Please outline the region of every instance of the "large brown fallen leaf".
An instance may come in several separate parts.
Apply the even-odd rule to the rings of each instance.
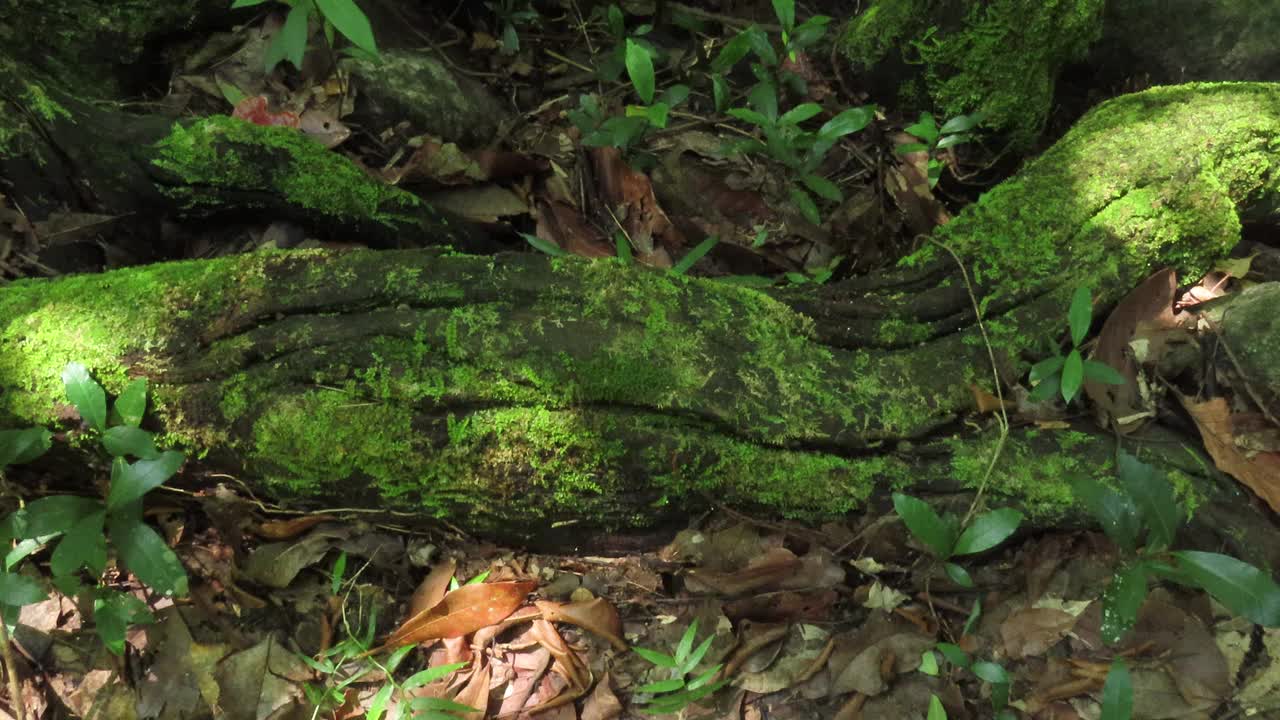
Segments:
[[[500,622],[517,609],[536,585],[532,580],[521,582],[485,583],[463,586],[445,595],[440,603],[409,618],[390,636],[381,649],[386,650],[430,640],[458,637],[469,634],[487,626]]]
[[[410,618],[415,617],[422,612],[439,604],[447,593],[450,582],[456,570],[457,560],[451,557],[436,564],[415,590],[410,601],[408,614]]]
[[[622,636],[622,623],[616,608],[604,598],[596,598],[590,601],[566,604],[547,601],[536,601],[535,604],[542,613],[543,618],[551,622],[562,622],[575,625],[606,639],[619,651],[625,651],[628,647]]]
[[[1226,399],[1216,398],[1197,403],[1190,397],[1179,395],[1179,399],[1199,428],[1205,447],[1218,469],[1231,475],[1251,489],[1275,511],[1280,512],[1280,453],[1270,452],[1258,453],[1251,458],[1235,445],[1232,418]]]

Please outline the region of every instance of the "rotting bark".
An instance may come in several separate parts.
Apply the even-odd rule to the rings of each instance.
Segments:
[[[991,368],[957,264],[929,245],[897,271],[812,290],[767,292],[598,263],[527,255],[459,256],[430,251],[266,254],[151,266],[102,275],[15,283],[0,291],[0,424],[64,423],[60,371],[69,360],[86,363],[114,393],[133,375],[154,382],[156,428],[200,457],[202,468],[229,471],[278,495],[402,509],[503,536],[535,536],[551,527],[639,527],[696,503],[729,502],[807,520],[843,513],[900,486],[932,492],[970,492],[982,479],[994,445],[989,431],[972,430],[970,384],[990,386]],[[1264,215],[1276,206],[1277,175],[1269,161],[1280,138],[1280,85],[1244,84],[1171,87],[1118,99],[1096,109],[1056,146],[936,233],[972,273],[1003,382],[1011,387],[1063,329],[1068,296],[1076,285],[1091,285],[1104,306],[1166,261],[1191,274],[1223,255],[1238,240],[1241,216]],[[96,202],[180,216],[251,204],[323,223],[345,221],[354,239],[389,237],[412,244],[456,241],[409,195],[357,180],[342,161],[276,130],[211,118],[182,125],[105,116],[67,99],[4,159],[40,176],[39,157],[79,158],[48,177],[89,180]],[[1108,474],[1109,444],[1086,431],[1044,433],[1016,430],[992,478],[992,493],[1020,503],[1044,524],[1069,516],[1072,473]],[[1266,517],[1243,509],[1240,491],[1200,476],[1173,452],[1151,452],[1208,518],[1229,508],[1243,530],[1216,532],[1255,560],[1280,565],[1255,538]],[[92,134],[80,145],[70,129],[88,118],[120,134]],[[18,202],[37,207],[35,195],[19,194]],[[339,173],[351,182],[316,183]]]

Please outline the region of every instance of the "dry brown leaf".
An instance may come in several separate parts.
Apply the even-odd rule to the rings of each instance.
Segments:
[[[1092,402],[1112,419],[1133,417],[1142,413],[1136,385],[1137,367],[1129,351],[1129,344],[1142,327],[1147,335],[1178,326],[1172,311],[1177,282],[1176,271],[1166,267],[1152,275],[1120,301],[1105,321],[1100,331],[1093,359],[1109,365],[1128,380],[1124,385],[1110,385],[1089,381],[1084,384],[1085,392]],[[1141,425],[1137,422],[1124,424],[1114,423],[1120,432],[1128,432],[1136,429]],[[1147,362],[1154,362],[1156,358],[1148,355]]]
[[[1061,610],[1046,608],[1023,608],[1010,614],[1001,625],[1000,632],[1006,654],[1013,659],[1019,659],[1041,655],[1067,635],[1076,623],[1076,617]]]
[[[623,715],[623,707],[611,688],[610,675],[606,672],[596,685],[594,690],[585,702],[581,716],[581,720],[616,720]]]
[[[253,528],[253,532],[262,537],[273,540],[283,540],[296,537],[311,528],[320,523],[337,519],[334,516],[320,514],[302,516],[288,520],[270,521],[262,523]]]
[[[445,595],[439,604],[408,619],[387,640],[381,648],[386,650],[430,640],[463,636],[501,621],[514,612],[536,586],[536,581],[485,583],[464,586]]]
[[[481,718],[486,717],[488,706],[490,683],[492,671],[490,665],[486,664],[475,669],[467,683],[454,699],[454,701],[478,710],[479,714],[474,716]]]
[[[609,147],[592,149],[591,156],[596,176],[600,186],[599,194],[623,228],[630,239],[637,254],[646,255],[655,251],[654,238],[668,233],[672,228],[671,222],[659,204],[648,177],[627,165],[620,149]]]
[[[1218,469],[1231,475],[1251,489],[1275,511],[1280,513],[1280,453],[1265,452],[1256,454],[1251,458],[1234,443],[1233,421],[1227,402],[1224,398],[1215,398],[1198,404],[1190,397],[1179,395],[1179,399],[1199,428],[1205,447]]]
[[[565,604],[547,601],[535,601],[535,605],[542,613],[542,617],[551,622],[562,622],[575,625],[606,639],[619,651],[625,651],[628,647],[622,636],[622,623],[617,610],[613,605],[603,598],[596,598],[590,601]]]
[[[449,585],[455,573],[457,563],[455,558],[450,557],[436,565],[417,587],[412,596],[409,604],[408,617],[415,617],[424,611],[435,606],[440,602],[448,591]]]
[[[721,573],[692,569],[685,578],[690,581],[690,589],[695,591],[700,586],[703,592],[711,592],[723,595],[737,595],[761,588],[776,586],[794,574],[801,565],[801,561],[789,549],[777,547],[766,551],[740,570],[729,573]]]

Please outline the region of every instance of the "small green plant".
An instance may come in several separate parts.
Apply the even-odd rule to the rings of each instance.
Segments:
[[[512,55],[519,51],[520,47],[518,28],[536,24],[540,17],[536,10],[532,8],[529,0],[491,0],[484,3],[494,14],[502,28],[499,44],[503,54]]]
[[[643,104],[627,106],[622,116],[608,116],[600,107],[596,96],[589,94],[580,96],[578,109],[567,112],[567,117],[583,134],[583,144],[590,146],[609,146],[627,150],[653,128],[666,128],[670,111],[687,101],[690,91],[687,85],[677,84],[656,95],[656,78],[653,64],[654,50],[646,44],[627,37],[623,45],[624,64],[633,89]]]
[[[642,24],[628,31],[623,10],[616,3],[606,7],[598,5],[593,12],[593,18],[598,19],[602,16],[612,43],[611,47],[603,54],[604,58],[596,69],[596,74],[602,81],[612,83],[619,79],[626,68],[627,45],[629,41],[643,47],[654,58],[662,57],[661,49],[644,38],[653,30],[653,25],[649,23]]]
[[[1268,573],[1230,556],[1216,553],[1170,550],[1185,514],[1168,481],[1153,467],[1122,451],[1117,457],[1117,488],[1084,477],[1073,484],[1073,491],[1125,557],[1102,595],[1101,636],[1108,645],[1120,642],[1136,622],[1151,579],[1161,579],[1204,590],[1232,612],[1264,627],[1280,627],[1280,587]],[[1103,717],[1109,720],[1128,720],[1132,706],[1132,685],[1127,668],[1118,657],[1109,672],[1103,691]]]
[[[1127,382],[1121,374],[1106,363],[1084,359],[1080,351],[1080,346],[1088,332],[1092,319],[1091,290],[1085,286],[1075,290],[1068,312],[1068,323],[1071,341],[1071,350],[1065,355],[1058,354],[1037,363],[1031,369],[1029,379],[1035,386],[1028,397],[1037,402],[1044,402],[1059,394],[1067,404],[1076,397],[1086,379],[1107,384],[1123,384]]]
[[[905,128],[905,132],[919,139],[922,142],[899,145],[895,150],[898,154],[906,154],[916,152],[928,152],[927,176],[931,188],[937,185],[944,167],[940,155],[943,150],[965,143],[972,139],[971,131],[983,120],[983,113],[956,116],[947,121],[939,129],[932,114],[924,111],[917,122]]]
[[[807,95],[807,85],[803,77],[791,70],[789,64],[782,61],[796,62],[799,52],[817,43],[825,34],[831,18],[823,15],[815,15],[799,26],[795,25],[795,0],[773,0],[773,7],[781,29],[780,42],[777,48],[767,34],[758,25],[752,25],[740,32],[722,47],[711,64],[713,93],[717,111],[723,111],[728,107],[729,87],[725,76],[742,60],[752,53],[757,60],[751,64],[752,72],[760,83],[776,84],[790,89],[798,96]]]
[[[953,514],[940,515],[926,502],[901,493],[894,493],[892,497],[895,510],[903,520],[910,533],[925,546],[932,555],[943,564],[944,571],[955,582],[964,587],[974,587],[972,579],[963,567],[950,561],[951,557],[980,553],[999,545],[1016,531],[1023,518],[1022,513],[1012,508],[1001,508],[977,515],[961,530],[961,521]]]
[[[1009,706],[1009,696],[1011,680],[1005,668],[998,663],[989,661],[976,661],[966,652],[958,646],[950,643],[939,643],[934,649],[954,666],[969,671],[988,684],[995,720],[1016,720],[1017,715]],[[921,669],[923,673],[927,662],[933,670],[925,674],[936,675],[938,671],[936,654],[932,650],[924,652]]]
[[[378,58],[378,51],[368,18],[353,0],[280,0],[290,8],[283,25],[273,38],[265,53],[266,71],[270,72],[281,60],[287,60],[300,70],[310,34],[310,21],[317,13],[321,20],[326,40],[332,48],[335,38],[335,31],[351,42],[353,47],[344,49],[348,54],[370,58]],[[234,0],[231,7],[236,9],[260,5],[269,0]]]
[[[637,693],[648,696],[643,711],[649,714],[676,713],[689,705],[714,693],[728,682],[728,678],[713,679],[724,667],[720,663],[694,678],[688,678],[710,648],[715,635],[709,636],[695,648],[698,622],[694,620],[683,634],[673,655],[638,647],[633,650],[646,660],[656,666],[671,669],[671,676],[667,679],[646,684],[636,689]]]
[[[814,284],[818,285],[825,284],[833,275],[840,262],[844,260],[844,256],[836,256],[829,261],[826,265],[811,271],[807,274],[799,272],[787,272],[784,276],[791,285]]]
[[[113,458],[106,500],[72,495],[53,495],[38,499],[0,520],[0,543],[18,543],[8,554],[0,578],[0,615],[16,620],[18,606],[45,599],[44,591],[31,579],[12,572],[18,562],[41,548],[53,546],[49,562],[54,585],[64,593],[81,599],[87,615],[91,614],[98,634],[111,652],[122,655],[127,626],[152,621],[151,613],[139,598],[106,587],[100,582],[111,554],[143,584],[164,595],[186,595],[188,578],[179,559],[156,531],[142,521],[143,497],[174,475],[186,458],[179,452],[157,450],[152,433],[139,428],[147,403],[146,379],[135,380],[116,399],[108,411],[105,391],[79,363],[70,363],[62,375],[67,394],[91,433],[97,433],[104,451]],[[31,461],[51,447],[48,430],[35,428],[0,432],[0,466]],[[82,584],[83,570],[95,579],[93,585]],[[126,457],[138,458],[131,464]]]

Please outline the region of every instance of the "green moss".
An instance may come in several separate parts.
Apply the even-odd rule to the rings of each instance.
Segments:
[[[49,97],[42,86],[36,83],[26,82],[23,98],[26,107],[46,121],[53,121],[57,119],[64,119],[71,120],[72,116],[70,112]]]
[[[413,222],[413,210],[421,203],[414,195],[376,181],[340,155],[331,152],[298,131],[288,128],[259,126],[226,116],[213,116],[187,125],[175,124],[169,136],[156,143],[155,166],[176,175],[184,184],[161,188],[195,208],[207,204],[217,207],[222,201],[217,191],[224,188],[246,193],[259,192],[267,196],[282,195],[286,201],[321,215],[343,220],[370,220],[386,222],[395,218]],[[263,162],[256,154],[266,152],[276,157],[275,162]],[[242,159],[246,153],[255,153],[252,163]]]

